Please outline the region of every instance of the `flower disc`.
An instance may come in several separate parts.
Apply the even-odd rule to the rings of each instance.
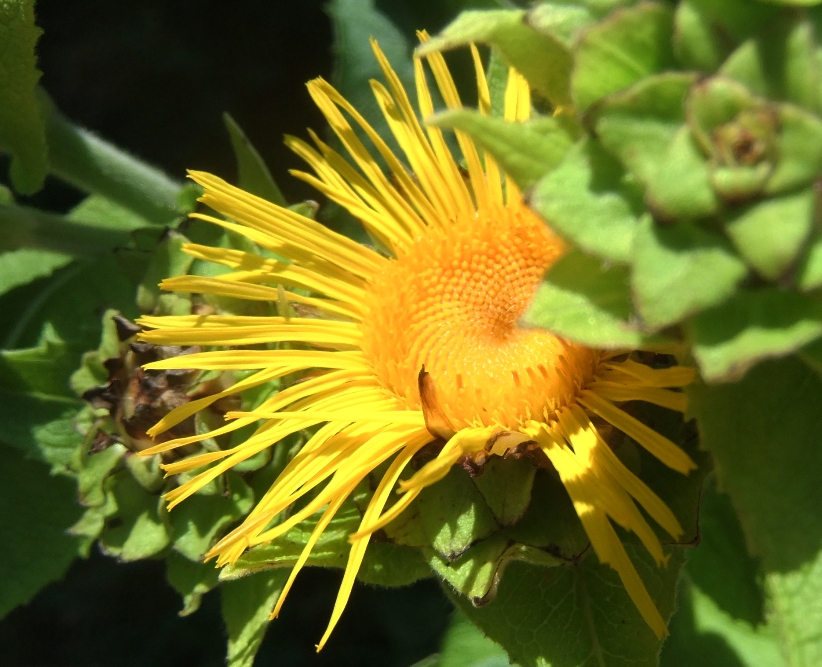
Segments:
[[[544,272],[563,253],[563,243],[534,214],[524,207],[499,207],[490,214],[465,217],[447,228],[433,229],[388,264],[371,287],[368,312],[363,321],[364,350],[384,386],[405,400],[409,409],[420,409],[419,374],[423,368],[432,377],[441,409],[454,427],[498,424],[512,429],[531,419],[553,421],[557,410],[573,402],[579,389],[591,381],[600,355],[595,351],[572,344],[545,331],[523,329],[517,324],[532,299]]]

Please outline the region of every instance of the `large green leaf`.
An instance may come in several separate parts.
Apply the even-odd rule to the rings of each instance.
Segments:
[[[791,665],[816,665],[822,658],[822,643],[818,631],[821,620],[818,601],[822,590],[822,503],[818,481],[822,472],[822,451],[817,445],[822,416],[822,379],[796,358],[763,362],[735,384],[697,385],[689,389],[693,411],[698,419],[702,444],[714,455],[720,482],[740,515],[748,542],[754,555],[758,556],[766,573],[766,585],[773,602],[771,617],[778,629],[783,651]]]
[[[815,196],[811,188],[802,191],[766,200],[748,207],[732,218],[726,225],[726,232],[741,255],[761,276],[775,281],[790,268],[805,245],[813,228]]]
[[[677,600],[678,608],[670,623],[671,636],[663,646],[660,658],[660,667],[692,667],[697,664],[703,667],[787,667],[773,628],[766,626],[756,626],[735,618],[721,609],[712,597],[706,594],[693,584],[687,576],[682,577]]]
[[[628,263],[631,258],[633,240],[637,229],[641,206],[641,195],[635,185],[626,182],[624,169],[593,140],[584,140],[570,148],[562,163],[537,183],[529,196],[529,204],[547,221],[551,228],[580,249],[619,263]]]
[[[417,50],[420,55],[434,51],[449,49],[475,42],[487,43],[499,50],[507,62],[518,70],[529,81],[530,85],[556,107],[566,106],[570,103],[569,78],[572,64],[570,52],[561,41],[547,33],[536,32],[525,20],[526,12],[518,10],[500,10],[496,11],[465,11],[439,34]]]
[[[560,163],[573,142],[569,128],[556,118],[544,117],[524,123],[511,123],[495,117],[484,116],[477,112],[459,109],[442,112],[427,120],[429,125],[458,129],[470,134],[475,143],[494,157],[507,175],[511,176],[521,189],[529,188],[541,177],[555,168]]]
[[[757,94],[769,98],[793,103],[812,111],[818,111],[820,103],[820,76],[816,59],[817,46],[811,21],[800,13],[783,12],[773,15],[755,37],[744,42],[729,56],[720,69],[721,73],[741,82]]]
[[[689,327],[693,345],[693,353],[699,364],[702,375],[708,381],[721,381],[739,378],[753,365],[762,359],[784,356],[804,346],[822,335],[822,303],[817,299],[771,286],[754,291],[743,290],[721,305],[702,312],[692,318]]]
[[[585,255],[573,249],[552,266],[539,288],[524,319],[526,324],[547,329],[570,340],[589,346],[606,348],[641,347],[663,342],[659,339],[643,335],[631,320],[632,309],[628,270],[624,267],[604,265],[599,259]]]
[[[55,270],[64,266],[72,260],[71,256],[64,253],[30,249],[20,249],[0,253],[0,295],[14,288],[28,283],[35,279],[51,275]]]
[[[584,31],[576,45],[571,87],[575,106],[580,110],[584,110],[599,99],[628,87],[643,78],[674,67],[674,60],[671,43],[673,13],[668,7],[654,3],[643,3],[636,7],[620,10]]]
[[[641,224],[634,243],[634,260],[631,280],[637,310],[645,323],[655,329],[673,324],[690,314],[723,302],[733,294],[738,284],[747,275],[748,269],[723,237],[715,233],[685,222],[670,226],[660,225],[646,218]]]
[[[18,452],[0,444],[0,571],[0,618],[18,605],[26,602],[45,585],[61,577],[78,554],[78,540],[65,533],[79,517],[81,512],[74,502],[75,485],[73,481],[64,477],[53,477],[49,475],[48,467],[37,461],[29,460]]]
[[[41,73],[37,68],[35,48],[42,31],[35,25],[34,0],[6,0],[0,4],[0,106],[0,148],[9,149],[13,156],[10,173],[15,189],[24,194],[31,194],[41,189],[49,167],[44,124],[36,94],[36,89]]]
[[[660,218],[672,219],[708,215],[717,209],[717,200],[710,184],[708,167],[685,122],[685,98],[696,77],[690,73],[670,72],[648,77],[626,90],[604,101],[596,116],[596,131],[604,146],[622,161],[625,166],[646,188],[646,199],[651,210]]]
[[[776,139],[776,149],[779,155],[779,159],[765,189],[766,194],[776,194],[809,184],[822,172],[822,120],[818,116],[791,105],[785,104],[778,107],[779,134]]]
[[[613,95],[596,110],[595,118],[597,135],[607,149],[620,158],[629,170],[643,183],[649,183],[661,167],[663,159],[675,135],[685,120],[685,98],[696,77],[689,73],[672,72],[646,77],[625,91]]]
[[[252,667],[255,655],[264,637],[269,621],[269,615],[277,601],[288,574],[285,570],[257,573],[239,580],[225,583],[221,586],[222,613],[228,633],[228,650],[226,660],[228,667]]]
[[[599,563],[592,553],[576,566],[546,568],[514,562],[508,568],[495,600],[486,606],[475,608],[461,596],[452,598],[459,609],[491,639],[501,645],[515,662],[523,667],[655,667],[661,643],[644,622],[612,569]],[[677,578],[684,559],[680,549],[675,549],[667,568],[657,568],[643,550],[626,546],[664,619],[673,613]]]
[[[776,9],[757,5],[746,0],[684,0],[678,3],[675,16],[674,49],[678,60],[686,69],[697,69],[707,73],[714,72],[739,43],[756,32],[774,16]]]
[[[581,30],[595,21],[595,13],[591,8],[578,4],[569,4],[553,2],[544,2],[536,5],[526,14],[526,21],[536,31],[550,36],[562,42],[567,48],[571,49]]]
[[[748,552],[741,524],[728,495],[717,490],[716,478],[712,476],[706,484],[700,502],[699,531],[699,545],[689,553],[686,570],[691,581],[695,583],[704,594],[710,597],[716,606],[731,617],[754,627],[764,622],[764,595],[757,561]]]
[[[507,654],[500,646],[491,640],[476,626],[463,615],[458,612],[453,616],[442,642],[437,667],[513,667]]]

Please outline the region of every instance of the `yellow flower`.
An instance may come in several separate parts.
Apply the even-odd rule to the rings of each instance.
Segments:
[[[373,48],[389,85],[371,81],[374,95],[404,156],[404,163],[344,98],[322,78],[308,83],[308,90],[348,152],[353,164],[311,133],[315,147],[292,137],[286,142],[315,172],[293,172],[356,216],[386,252],[361,245],[312,220],[258,198],[203,172],[190,174],[206,191],[201,201],[225,217],[194,216],[243,235],[268,252],[264,255],[192,244],[184,248],[191,256],[227,266],[232,271],[215,277],[182,276],[163,281],[163,289],[274,302],[287,298],[307,317],[248,317],[217,315],[142,318],[142,340],[158,344],[258,347],[253,349],[216,349],[149,364],[152,369],[255,370],[226,391],[179,406],[149,432],[156,436],[220,398],[295,372],[313,371],[251,412],[228,413],[228,424],[209,433],[163,442],[142,454],[162,452],[263,421],[252,435],[233,449],[205,453],[163,466],[168,474],[204,469],[167,495],[170,509],[229,468],[298,431],[321,424],[241,525],[208,552],[220,565],[233,562],[249,547],[274,540],[307,517],[325,508],[271,616],[275,616],[316,541],[354,488],[383,462],[390,462],[351,540],[350,553],[330,623],[317,648],[323,646],[345,607],[371,535],[399,515],[424,488],[438,482],[459,460],[503,454],[525,442],[544,451],[564,484],[600,561],[614,567],[646,622],[660,638],[667,629],[611,523],[635,533],[660,565],[667,557],[639,507],[674,538],[683,533],[678,521],[662,500],[620,462],[591,420],[612,424],[673,469],[686,473],[696,465],[680,448],[621,409],[617,403],[639,399],[682,412],[686,404],[681,388],[694,378],[690,367],[652,369],[619,352],[588,349],[542,331],[518,326],[545,270],[563,253],[564,245],[523,203],[519,192],[488,155],[482,156],[466,134],[455,133],[465,168],[454,159],[440,130],[422,126],[397,76],[375,42]],[[531,107],[527,82],[512,69],[505,95],[505,116],[511,123],[528,119]],[[461,104],[441,54],[426,57],[445,105],[454,108]],[[434,107],[421,60],[415,62],[419,117],[429,117]],[[417,452],[431,442],[439,443],[439,454],[403,482],[399,478]],[[473,49],[481,112],[490,113],[489,89],[477,51]],[[354,131],[350,118],[366,135],[389,168],[387,176]],[[307,494],[308,502],[277,525],[272,520]],[[273,349],[259,349],[259,343],[297,343]]]

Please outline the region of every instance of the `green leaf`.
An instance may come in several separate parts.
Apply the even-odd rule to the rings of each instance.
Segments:
[[[632,285],[637,311],[648,326],[657,329],[676,323],[686,316],[721,303],[731,296],[749,270],[723,237],[691,223],[682,222],[669,226],[659,225],[646,218],[641,224],[635,240]]]
[[[764,621],[764,597],[758,569],[758,563],[748,553],[741,524],[727,494],[717,491],[715,478],[711,477],[704,490],[700,504],[700,542],[696,549],[690,552],[686,569],[690,578],[704,594],[708,595],[716,606],[731,617],[746,622],[751,626],[756,626]]]
[[[481,474],[473,478],[473,482],[480,492],[498,524],[503,527],[512,525],[521,519],[531,502],[531,492],[536,471],[536,465],[528,458],[505,458],[493,456],[484,464]]]
[[[406,90],[415,91],[413,67],[410,56],[411,48],[403,35],[383,13],[377,9],[374,0],[333,0],[326,5],[325,10],[331,18],[334,32],[333,50],[334,56],[334,68],[332,80],[336,88],[363,116],[389,145],[396,148],[396,143],[368,83],[371,78],[383,80],[382,72],[368,43],[371,37],[376,39]]]
[[[675,17],[674,48],[677,58],[685,69],[696,69],[708,73],[714,72],[739,43],[756,33],[774,17],[776,9],[757,5],[746,0],[685,0],[678,4]]]
[[[818,481],[822,472],[822,452],[817,446],[822,410],[822,378],[795,358],[763,362],[737,383],[710,386],[695,385],[689,389],[692,408],[698,419],[702,443],[714,456],[720,483],[736,507],[752,552],[760,558],[766,575],[766,587],[773,602],[771,616],[779,632],[781,646],[789,664],[814,665],[822,658],[822,644],[818,631],[821,620],[818,602],[822,589],[822,505]]]
[[[592,347],[609,348],[637,348],[663,342],[660,338],[643,336],[632,320],[632,305],[629,284],[629,273],[626,267],[604,265],[599,259],[585,255],[579,251],[571,250],[550,268],[532,301],[530,309],[523,318],[525,324],[547,329],[570,340]]]
[[[39,462],[26,459],[18,452],[0,445],[0,456],[2,460],[0,467],[0,576],[4,584],[0,587],[0,617],[5,616],[11,609],[30,600],[43,586],[62,577],[69,566],[78,554],[78,540],[66,534],[67,529],[80,517],[81,511],[74,503],[75,484],[70,478],[49,476],[48,467]]]
[[[757,36],[746,41],[731,54],[720,69],[721,73],[744,84],[754,93],[770,99],[791,102],[812,111],[818,111],[820,106],[820,76],[816,59],[816,46],[812,22],[798,14],[783,12],[772,17]]]
[[[529,203],[550,225],[553,230],[581,249],[619,263],[630,262],[634,236],[638,226],[638,217],[641,206],[641,196],[635,187],[625,181],[625,173],[621,166],[594,141],[584,140],[571,148],[561,164],[537,183],[529,197]]]
[[[49,276],[57,269],[67,265],[73,258],[69,255],[64,253],[29,249],[19,249],[0,253],[0,295],[5,293],[17,287],[28,283],[38,278]]]
[[[116,443],[100,452],[90,455],[86,452],[81,452],[78,476],[78,500],[83,506],[91,508],[99,508],[106,505],[108,498],[106,493],[110,485],[108,478],[119,465],[127,450],[122,444]]]
[[[27,456],[40,459],[59,469],[66,469],[83,440],[75,422],[83,403],[75,398],[67,384],[67,377],[71,370],[70,360],[66,354],[66,344],[58,338],[52,327],[46,325],[38,347],[18,350],[0,351],[0,440],[24,452]]]
[[[800,192],[766,200],[745,209],[726,224],[726,232],[743,258],[761,275],[770,280],[776,280],[790,268],[805,245],[812,230],[814,219],[815,196],[811,188]]]
[[[137,315],[133,303],[134,286],[123,276],[115,258],[109,254],[88,262],[78,262],[56,272],[50,279],[32,284],[31,291],[22,290],[19,294],[9,293],[3,307],[10,307],[13,316],[0,324],[0,330],[6,338],[4,347],[9,348],[34,346],[40,341],[44,324],[50,323],[57,336],[67,345],[66,367],[77,368],[80,364],[82,354],[98,345],[100,333],[100,317],[107,307],[118,307],[127,318]]]
[[[544,117],[522,123],[513,123],[465,109],[442,111],[426,121],[428,125],[458,129],[470,134],[474,142],[496,159],[505,173],[511,176],[521,189],[527,189],[541,177],[552,170],[560,163],[573,142],[569,128],[556,118]]]
[[[481,494],[465,470],[454,466],[449,472],[447,476],[437,483],[424,489],[417,498],[422,526],[429,543],[440,554],[448,559],[455,559],[473,544],[489,536],[499,528]]]
[[[483,632],[462,614],[456,612],[453,616],[442,642],[437,667],[513,667],[507,654],[500,646],[485,636]]]
[[[43,395],[33,392],[10,391],[0,387],[0,439],[6,444],[19,450],[27,456],[38,459],[49,464],[57,469],[64,469],[68,467],[77,449],[84,440],[75,427],[75,420],[79,411],[83,406],[82,402],[61,396]]]
[[[545,567],[553,567],[564,565],[565,561],[542,550],[519,544],[511,544],[504,535],[496,534],[470,547],[455,560],[449,560],[431,550],[426,550],[431,568],[460,594],[470,599],[472,604],[478,607],[490,603],[495,597],[499,583],[504,577],[504,571],[509,563],[515,560],[519,560]]]
[[[576,566],[545,568],[515,562],[509,566],[495,600],[486,606],[475,608],[465,598],[453,597],[458,608],[492,640],[504,647],[512,660],[523,667],[549,666],[554,667],[575,667],[585,665],[606,665],[610,667],[656,667],[661,643],[642,619],[621,584],[614,570],[599,563],[592,554]],[[625,545],[664,619],[673,613],[677,578],[683,561],[681,550],[675,550],[667,568],[657,568],[641,548]]]
[[[108,253],[127,244],[130,241],[128,231],[119,229],[108,222],[104,223],[91,222],[84,220],[73,220],[35,208],[16,205],[0,205],[0,250],[14,250],[22,248],[31,248],[67,254],[79,258],[93,258],[102,253]]]
[[[648,77],[640,81],[623,92],[613,95],[596,110],[595,121],[596,132],[605,147],[620,159],[642,184],[646,184],[652,181],[656,172],[660,169],[665,154],[685,119],[684,101],[696,77],[689,73],[671,72]]]
[[[195,562],[173,551],[166,558],[166,575],[169,583],[183,598],[183,607],[179,613],[180,616],[188,616],[199,609],[203,595],[217,586],[219,570],[213,563]]]
[[[165,508],[160,508],[161,502],[159,496],[147,492],[132,475],[129,470],[123,470],[111,476],[111,489],[117,504],[117,520],[105,529],[100,540],[100,545],[104,552],[126,562],[150,557],[159,553],[171,542],[171,531],[168,525]]]
[[[174,536],[174,549],[190,560],[200,560],[205,553],[213,544],[223,529],[249,512],[253,505],[253,493],[239,474],[230,470],[214,484],[197,493],[170,512],[169,517]]]
[[[688,128],[684,125],[676,132],[668,149],[662,157],[659,170],[649,182],[646,196],[648,205],[659,219],[675,219],[681,217],[698,217],[714,214],[718,208],[718,202],[711,185],[708,167]]]
[[[769,287],[754,291],[740,291],[724,304],[697,314],[690,322],[690,332],[693,343],[693,354],[699,364],[702,375],[708,382],[725,381],[739,378],[752,366],[763,359],[787,355],[822,335],[822,304],[816,299],[792,292],[787,292],[775,287]]]
[[[779,105],[778,118],[780,129],[776,145],[779,159],[765,189],[766,194],[776,194],[809,184],[822,172],[822,121],[817,116],[790,105]]]
[[[673,14],[669,8],[653,3],[643,3],[637,7],[620,10],[584,31],[576,46],[571,85],[573,100],[578,110],[584,110],[601,98],[624,89],[644,78],[675,66],[671,44],[673,23]]]
[[[541,94],[555,107],[567,106],[571,102],[569,84],[572,62],[571,54],[562,41],[547,34],[541,34],[527,24],[525,10],[498,10],[494,11],[464,11],[438,35],[417,49],[418,55],[465,46],[473,42],[487,43],[497,49],[509,64],[518,70],[528,81],[532,88]]]
[[[691,667],[696,664],[705,667],[787,667],[773,629],[767,626],[753,626],[742,620],[736,619],[722,610],[710,596],[705,594],[684,575],[680,582],[678,597],[678,608],[670,623],[671,636],[663,646],[660,658],[660,667]]]
[[[37,68],[35,48],[42,31],[35,25],[34,0],[7,0],[0,4],[0,42],[3,46],[0,52],[0,142],[13,154],[10,172],[12,182],[16,190],[23,194],[32,194],[41,189],[49,168],[45,128],[35,91],[42,73]]]
[[[672,72],[646,78],[625,91],[603,102],[596,115],[596,132],[605,147],[618,158],[646,189],[646,198],[649,206],[658,217],[670,218],[702,216],[712,213],[717,209],[717,201],[710,184],[707,165],[685,124],[685,98],[696,77],[689,73]]]
[[[162,236],[152,257],[147,270],[137,290],[137,304],[142,312],[152,313],[159,309],[163,314],[178,315],[190,314],[191,310],[190,298],[174,293],[161,293],[159,283],[164,279],[187,274],[194,260],[192,256],[185,253],[182,248],[190,239],[175,231],[169,230]]]
[[[269,615],[277,601],[288,574],[284,569],[252,575],[239,580],[225,583],[221,586],[222,613],[228,634],[228,648],[226,662],[228,667],[252,667],[255,655],[264,637],[269,621]]]
[[[525,18],[528,25],[541,34],[547,35],[561,42],[570,50],[581,30],[595,21],[595,15],[592,10],[579,4],[566,4],[551,2],[544,2],[533,7],[527,14]]]
[[[426,550],[432,569],[459,593],[471,599],[473,604],[480,605],[485,603],[494,596],[497,583],[504,567],[503,554],[508,546],[508,541],[503,535],[495,534],[488,539],[478,542],[463,552],[458,558],[450,560],[431,550]]]
[[[238,169],[238,185],[243,189],[262,198],[281,206],[288,206],[285,199],[262,158],[248,139],[240,127],[226,111],[223,115],[223,120],[229,133]]]
[[[513,526],[503,530],[504,534],[517,543],[541,549],[558,557],[569,563],[576,561],[589,547],[589,541],[571,501],[557,474],[540,469],[535,477],[530,505],[524,517]]]
[[[66,217],[73,221],[84,221],[104,226],[113,230],[131,231],[152,226],[151,221],[133,210],[124,207],[98,194],[91,194],[71,210]]]
[[[509,69],[504,59],[496,49],[491,49],[491,53],[489,59],[486,71],[486,76],[488,84],[491,104],[491,116],[498,118],[504,118],[504,99],[509,73]]]
[[[635,445],[636,467],[633,471],[650,487],[671,510],[679,521],[683,529],[683,535],[675,540],[676,544],[690,546],[700,539],[699,517],[703,481],[713,468],[711,458],[700,446],[693,424],[685,423],[681,414],[649,403],[638,401],[631,404],[632,413],[645,424],[658,433],[667,437],[681,447],[697,465],[696,470],[684,475],[668,467],[639,444]],[[626,454],[634,454],[630,450],[623,452],[632,442],[629,438],[615,451],[627,466],[631,462],[626,460]],[[662,543],[670,543],[672,538],[659,527],[652,525]],[[637,540],[632,535],[631,540]]]
[[[822,596],[822,556],[818,551],[815,558],[788,572],[771,572],[766,577],[766,584],[770,599],[774,609],[771,619],[778,632],[782,655],[787,656],[788,665],[818,665],[822,659],[822,642],[818,630],[822,621],[822,612],[819,608],[819,601]]]
[[[822,379],[797,359],[788,358],[761,363],[737,383],[709,385],[695,384],[688,389],[691,411],[697,417],[702,445],[713,454],[721,487],[730,497],[739,514],[753,554],[761,558],[766,571],[792,572],[816,559],[822,542],[822,505],[818,481],[822,468],[822,451],[815,445],[822,415]]]

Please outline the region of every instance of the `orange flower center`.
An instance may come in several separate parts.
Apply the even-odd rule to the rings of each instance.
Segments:
[[[563,253],[564,245],[540,220],[525,207],[499,207],[492,214],[458,220],[445,230],[432,229],[386,268],[372,283],[368,314],[363,322],[364,348],[382,385],[404,400],[409,409],[420,409],[418,377],[423,366],[430,375],[440,407],[456,430],[468,426],[499,424],[511,429],[527,420],[552,421],[559,408],[572,402],[581,387],[592,379],[599,357],[598,353],[569,343],[545,331],[519,328],[518,321],[530,303],[546,269]]]

